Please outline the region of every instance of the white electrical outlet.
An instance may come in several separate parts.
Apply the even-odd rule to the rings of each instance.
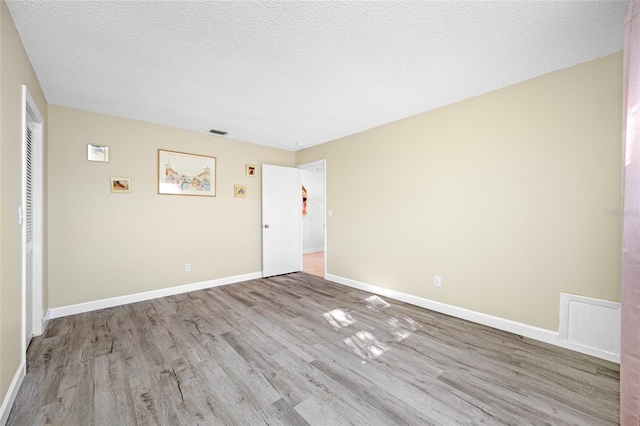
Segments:
[[[437,287],[441,287],[441,277],[439,276],[434,276],[434,286]]]
[[[191,270],[191,264],[189,263],[185,263],[185,269],[184,267],[185,272],[190,272]]]

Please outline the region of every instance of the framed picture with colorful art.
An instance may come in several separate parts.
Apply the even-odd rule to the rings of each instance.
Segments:
[[[234,196],[237,197],[245,198],[246,196],[246,185],[235,185],[234,188]]]
[[[109,162],[109,146],[103,146],[88,144],[87,147],[87,157],[88,161],[99,162]]]
[[[207,196],[216,197],[216,157],[206,156],[173,151],[158,149],[158,193],[164,195],[178,195]]]
[[[131,182],[129,177],[110,177],[110,188],[112,193],[131,193]]]

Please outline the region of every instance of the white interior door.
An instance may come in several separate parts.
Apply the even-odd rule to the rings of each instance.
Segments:
[[[286,167],[267,165],[262,165],[262,212],[263,276],[266,277],[300,271],[302,270],[301,188],[301,175],[298,169]]]

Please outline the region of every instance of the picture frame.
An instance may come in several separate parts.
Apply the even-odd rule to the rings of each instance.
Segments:
[[[235,185],[234,188],[234,196],[240,198],[246,198],[246,185]]]
[[[216,157],[200,155],[168,150],[158,149],[158,194],[165,195],[178,195],[203,196],[216,197]]]
[[[87,157],[88,161],[97,162],[102,162],[109,163],[109,146],[104,146],[89,144],[87,144]]]
[[[131,179],[128,177],[110,177],[110,187],[111,193],[131,193]]]
[[[257,169],[255,165],[247,164],[246,167],[246,176],[253,177],[255,177],[257,174]]]

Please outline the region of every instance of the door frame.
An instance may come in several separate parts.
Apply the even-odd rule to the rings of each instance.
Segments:
[[[302,170],[312,170],[315,168],[322,167],[323,175],[323,188],[324,206],[323,204],[324,242],[323,254],[324,260],[324,277],[326,278],[328,272],[327,263],[327,236],[328,220],[327,211],[327,174],[326,159],[322,159],[307,163],[300,164],[295,167]],[[303,246],[303,233],[301,233],[301,240],[300,242],[302,248]]]
[[[23,361],[26,361],[27,342],[26,341],[27,327],[26,314],[27,310],[26,289],[26,226],[24,218],[27,197],[26,184],[26,155],[27,123],[31,123],[33,130],[32,186],[33,258],[32,321],[32,337],[42,334],[44,330],[43,275],[44,269],[44,202],[43,198],[44,188],[44,120],[26,86],[22,84],[22,121],[21,125],[22,153],[21,186],[22,194],[21,205],[19,209],[19,223],[21,227],[22,241],[21,253],[22,261],[21,269],[22,299],[22,353]]]

